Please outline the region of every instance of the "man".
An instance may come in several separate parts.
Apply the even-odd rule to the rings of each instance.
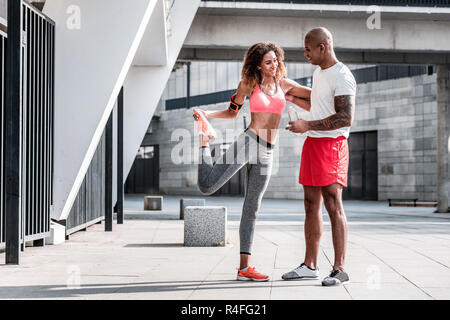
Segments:
[[[342,63],[337,60],[333,47],[332,34],[326,29],[321,27],[313,29],[306,34],[304,55],[311,64],[320,66],[313,73],[313,83],[311,95],[310,120],[303,120],[291,121],[286,129],[296,133],[307,133],[307,138],[303,147],[302,154],[299,182],[304,188],[304,202],[306,214],[304,227],[306,248],[304,263],[281,277],[286,280],[315,279],[319,277],[317,262],[321,235],[323,229],[321,208],[323,201],[331,221],[333,245],[335,254],[333,269],[328,277],[323,279],[322,285],[327,286],[337,285],[349,281],[348,275],[344,270],[344,265],[348,230],[346,218],[342,202],[342,190],[347,184],[348,156],[348,146],[347,141],[354,116],[356,87],[356,82],[350,70]],[[299,103],[298,98],[290,97],[291,102]]]

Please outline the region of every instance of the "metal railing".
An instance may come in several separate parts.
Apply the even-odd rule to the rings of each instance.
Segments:
[[[20,175],[21,185],[19,209],[21,216],[21,226],[20,239],[23,249],[26,241],[38,240],[42,244],[45,237],[49,235],[50,229],[50,207],[52,202],[53,182],[53,159],[54,85],[54,57],[55,23],[27,2],[23,1],[21,3],[23,21],[22,32],[22,64],[21,71],[22,81],[21,132],[13,132],[14,135],[21,135],[21,142]],[[2,75],[2,126],[1,130],[2,134],[2,184],[0,210],[0,241],[5,242],[5,209],[4,160],[5,150],[3,149],[4,135],[4,100],[3,87],[8,75],[4,75],[6,34],[1,33],[1,39],[2,67],[1,71]],[[10,23],[14,23],[13,19]]]
[[[97,223],[105,218],[105,207],[104,203],[105,191],[105,132],[103,135],[91,162],[68,217],[66,221],[66,235],[69,235],[77,231],[86,229],[90,225]]]
[[[431,74],[435,71],[432,66],[415,66],[393,65],[388,66],[379,66],[352,70],[352,74],[353,73],[358,84],[359,83],[365,83],[396,79],[421,75],[427,74]]]
[[[368,6],[372,5],[387,6],[399,6],[422,7],[450,7],[450,2],[447,0],[400,0],[396,1],[392,0],[330,0],[201,0],[204,1],[235,2],[255,2],[278,3],[284,3],[307,4],[316,4],[349,5],[361,5]]]
[[[357,69],[352,71],[358,84],[364,83],[409,77],[426,74],[429,74],[433,72],[433,67],[419,66],[390,65],[388,66],[379,66]],[[229,101],[231,95],[235,93],[235,89],[228,90],[193,96],[189,96],[189,106],[201,106],[225,102]],[[179,98],[165,100],[165,109],[170,110],[186,108],[187,106],[186,97]],[[295,81],[302,85],[311,87],[312,83],[312,77],[305,77],[303,78],[295,79]]]

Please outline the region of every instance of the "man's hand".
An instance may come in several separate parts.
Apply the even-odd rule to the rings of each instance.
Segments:
[[[288,126],[285,129],[295,133],[304,133],[308,131],[309,129],[309,125],[308,121],[301,119],[294,121],[290,121]]]

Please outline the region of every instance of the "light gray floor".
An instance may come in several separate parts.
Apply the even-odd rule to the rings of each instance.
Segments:
[[[44,247],[29,247],[22,253],[20,266],[4,265],[5,255],[0,252],[0,298],[47,299],[290,299],[450,299],[450,215],[433,214],[433,208],[389,208],[385,202],[344,202],[349,224],[349,241],[346,267],[351,279],[351,284],[332,288],[321,287],[319,280],[289,282],[281,280],[281,274],[300,264],[304,254],[303,225],[304,215],[303,202],[296,200],[274,200],[264,199],[257,225],[252,262],[260,271],[270,274],[272,281],[264,283],[234,281],[239,255],[238,227],[243,198],[206,197],[206,205],[222,205],[228,207],[228,236],[231,244],[225,247],[189,248],[183,246],[183,221],[178,220],[180,197],[164,197],[163,212],[143,212],[143,195],[133,195],[126,198],[126,219],[123,225],[114,224],[113,232],[104,233],[104,223],[91,226],[87,231],[74,234],[64,244]],[[331,270],[333,251],[329,219],[324,215],[324,232],[319,259],[321,279]]]

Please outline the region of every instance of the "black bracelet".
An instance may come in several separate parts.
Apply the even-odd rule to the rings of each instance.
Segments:
[[[236,98],[236,94],[233,94],[231,98],[229,106],[229,110],[231,110],[235,112],[239,112],[239,111],[243,105],[244,104],[238,104],[235,102],[234,101],[235,96]]]

